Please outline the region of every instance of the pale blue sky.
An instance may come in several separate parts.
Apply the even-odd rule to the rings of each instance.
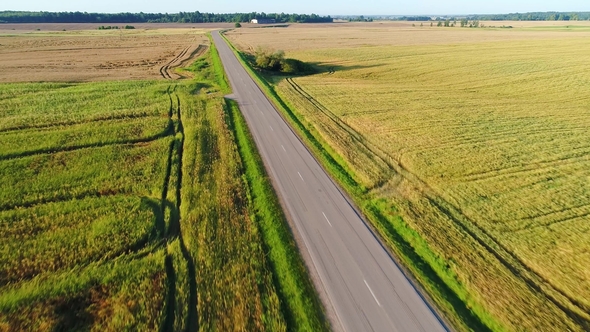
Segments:
[[[172,1],[160,0],[14,0],[0,0],[0,10],[55,11],[118,12],[166,12],[173,13],[181,11],[190,12],[195,11],[221,13],[248,12],[284,13],[314,13],[324,15],[407,15],[430,14],[478,14],[524,12],[537,11],[590,11],[590,0],[488,0],[484,1],[468,0],[389,0],[292,0],[288,1],[272,0],[177,0]]]

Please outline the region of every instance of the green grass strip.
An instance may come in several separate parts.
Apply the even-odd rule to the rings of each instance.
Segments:
[[[304,263],[294,242],[292,234],[275,193],[266,174],[263,164],[246,124],[235,102],[228,99],[227,108],[231,126],[235,134],[239,151],[245,170],[245,179],[250,192],[251,198],[255,213],[254,219],[261,227],[263,238],[269,252],[270,263],[276,276],[276,285],[286,309],[285,316],[290,330],[297,331],[325,331],[329,329],[323,317],[323,310],[315,290],[310,280]]]
[[[454,273],[449,269],[446,261],[435,253],[424,239],[416,232],[399,216],[390,217],[390,210],[396,210],[392,206],[371,196],[366,189],[355,180],[356,176],[343,159],[327,144],[319,139],[312,125],[305,125],[289,103],[281,99],[275,90],[261,74],[253,69],[247,60],[246,56],[237,50],[222,34],[242,64],[261,89],[303,140],[328,172],[350,196],[382,238],[412,276],[428,294],[448,321],[458,330],[493,331],[501,331],[505,329],[491,314],[469,295],[468,291],[457,281]]]
[[[216,82],[217,82],[222,92],[228,94],[232,91],[230,87],[223,67],[222,62],[218,53],[215,45],[210,34],[207,34],[210,41],[210,54],[212,61]]]

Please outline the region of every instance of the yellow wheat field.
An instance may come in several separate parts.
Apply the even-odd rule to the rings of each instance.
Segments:
[[[577,22],[574,27],[547,25],[539,28],[529,23],[523,28],[505,29],[497,28],[481,29],[443,28],[382,23],[309,26],[269,29],[240,29],[228,33],[229,39],[246,52],[262,46],[286,50],[287,56],[316,64],[323,72],[315,75],[290,79],[274,78],[277,90],[348,163],[361,183],[375,195],[394,202],[410,226],[426,239],[437,254],[447,260],[458,280],[478,303],[508,330],[582,330],[590,328],[590,78],[590,22]]]

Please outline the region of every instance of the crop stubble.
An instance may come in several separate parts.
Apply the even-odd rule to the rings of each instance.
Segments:
[[[185,29],[147,29],[125,30],[92,30],[16,33],[4,30],[0,34],[0,82],[81,82],[98,81],[156,79],[161,76],[160,70],[182,54],[174,66],[185,65],[190,58],[196,56],[199,46],[209,44],[202,29],[183,28]],[[174,71],[169,72],[176,78]]]
[[[361,185],[369,189],[371,195],[395,203],[404,220],[425,239],[436,254],[442,257],[458,281],[469,293],[466,302],[481,306],[507,329],[588,329],[590,307],[589,256],[590,174],[589,102],[587,71],[587,29],[571,32],[564,29],[473,29],[397,26],[375,23],[371,25],[344,24],[339,28],[322,26],[315,28],[297,26],[285,29],[237,30],[227,33],[230,40],[243,49],[252,50],[259,45],[287,50],[287,55],[316,64],[326,72],[312,76],[289,79],[273,77],[276,89],[331,148],[343,157]]]

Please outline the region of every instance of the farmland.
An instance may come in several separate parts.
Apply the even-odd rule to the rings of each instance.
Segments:
[[[96,36],[94,31],[0,37],[25,51],[28,44],[37,42],[52,48],[72,43],[72,50],[38,55],[77,59],[88,38],[100,42],[97,49],[83,51],[98,54],[82,61],[77,69],[40,72],[46,83],[32,82],[37,76],[4,77],[0,89],[0,228],[0,331],[96,330],[101,331],[140,330],[228,330],[269,331],[326,330],[321,308],[283,216],[237,107],[222,96],[229,92],[216,53],[203,32],[180,30],[149,32],[137,32],[135,48],[149,47],[141,43],[161,37],[176,45],[175,52],[146,52],[155,62],[144,68],[109,69],[88,73],[81,70],[96,61],[106,61],[110,51],[127,47],[118,34]],[[147,76],[150,80],[127,80],[128,71]],[[136,61],[144,55],[127,53],[125,61]],[[11,62],[2,57],[1,68],[11,68]],[[98,48],[113,45],[105,57]],[[168,77],[159,70],[169,64],[167,69]],[[21,71],[33,68],[13,66]],[[127,79],[111,81],[107,78]]]
[[[4,84],[1,90],[2,131],[0,140],[2,147],[0,174],[2,181],[0,222],[3,246],[0,254],[2,265],[0,326],[4,330],[45,330],[55,327],[62,329],[79,329],[91,324],[109,330],[130,327],[153,329],[160,325],[164,312],[164,297],[167,279],[164,267],[165,252],[162,248],[165,234],[158,234],[158,198],[166,171],[166,152],[173,139],[166,112],[170,102],[165,97],[166,85],[144,82],[127,83],[53,84],[34,83]],[[69,100],[83,96],[94,99],[97,103]],[[145,92],[133,98],[127,94],[128,89]],[[118,320],[108,320],[110,314],[117,316]],[[109,94],[104,94],[104,88],[110,88]]]
[[[302,77],[265,76],[303,138],[316,142],[314,152],[326,163],[338,164],[333,174],[351,194],[392,249],[406,264],[444,313],[459,329],[524,330],[587,330],[590,325],[590,269],[590,227],[590,138],[587,129],[590,125],[588,80],[584,73],[590,69],[585,56],[590,50],[586,43],[590,30],[582,21],[566,26],[545,25],[537,27],[528,21],[525,27],[477,29],[413,27],[409,24],[376,22],[372,24],[340,24],[267,29],[234,30],[225,34],[241,51],[252,52],[259,46],[282,49],[291,57],[314,64],[321,73]]]
[[[0,74],[0,82],[92,82],[99,81],[155,79],[161,76],[160,69],[174,60],[176,56],[183,55],[175,65],[179,67],[186,66],[191,58],[197,55],[200,45],[205,46],[208,42],[204,34],[207,31],[203,28],[196,29],[189,27],[174,29],[154,29],[147,26],[143,29],[125,30],[96,30],[98,25],[82,25],[82,28],[95,30],[69,30],[81,27],[68,24],[58,26],[67,31],[44,31],[54,26],[44,27],[42,31],[27,31],[20,25],[13,25],[20,30],[0,30],[0,66],[3,70]]]

